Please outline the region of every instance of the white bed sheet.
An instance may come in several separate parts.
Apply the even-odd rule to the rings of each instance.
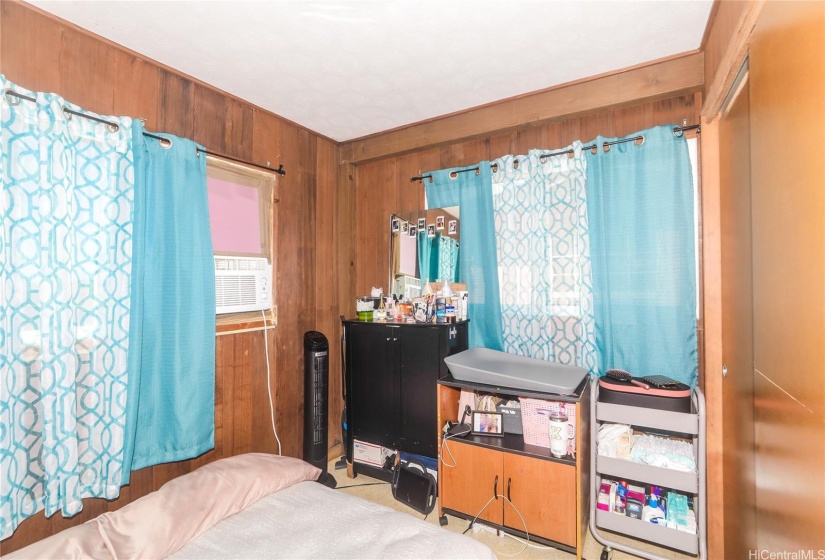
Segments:
[[[496,559],[494,553],[482,543],[390,508],[347,494],[345,490],[332,490],[317,483],[306,481],[266,496],[246,509],[225,519],[169,557],[176,560],[251,559],[371,559]]]

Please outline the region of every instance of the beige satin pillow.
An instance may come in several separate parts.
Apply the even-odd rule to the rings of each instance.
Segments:
[[[171,480],[158,490],[114,512],[103,514],[96,519],[100,534],[107,549],[113,559],[150,559],[166,557],[223,519],[245,508],[266,495],[301,481],[318,479],[320,470],[299,459],[259,453],[251,453],[223,459],[209,464],[181,477]]]

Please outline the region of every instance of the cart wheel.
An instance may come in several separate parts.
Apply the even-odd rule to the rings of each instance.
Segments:
[[[605,547],[602,552],[600,558],[600,560],[612,560],[612,549],[608,547]]]
[[[448,520],[446,516],[447,515],[443,515],[439,517],[439,525],[442,526],[442,527],[447,525],[448,524]]]

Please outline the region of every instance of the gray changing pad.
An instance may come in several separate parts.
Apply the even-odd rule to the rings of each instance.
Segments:
[[[587,370],[579,367],[559,364],[552,362],[521,356],[484,348],[472,348],[445,358],[443,358],[455,380],[493,385],[502,387],[567,395],[572,395],[587,374]]]

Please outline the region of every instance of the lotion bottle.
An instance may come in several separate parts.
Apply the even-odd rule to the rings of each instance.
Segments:
[[[643,509],[642,516],[642,520],[646,522],[655,523],[659,524],[665,520],[665,515],[658,503],[658,497],[655,493],[651,493],[648,504]]]
[[[443,297],[448,298],[452,298],[453,294],[449,281],[445,278],[442,283],[442,285],[441,292]]]

